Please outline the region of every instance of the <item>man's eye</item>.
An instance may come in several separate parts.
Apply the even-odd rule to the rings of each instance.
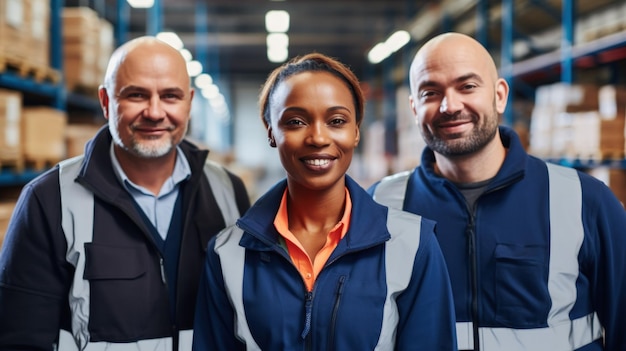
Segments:
[[[164,94],[162,97],[163,99],[168,100],[177,100],[181,98],[178,95],[174,94]]]

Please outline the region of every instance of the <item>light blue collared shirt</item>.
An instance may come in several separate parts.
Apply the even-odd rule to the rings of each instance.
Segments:
[[[181,149],[177,146],[177,155],[174,169],[172,175],[166,180],[157,196],[153,194],[145,188],[134,184],[127,176],[121,167],[114,153],[114,145],[112,141],[110,149],[110,155],[115,172],[118,178],[157,230],[161,237],[165,240],[168,232],[174,208],[178,195],[181,182],[189,178],[191,174],[191,170],[188,162]]]

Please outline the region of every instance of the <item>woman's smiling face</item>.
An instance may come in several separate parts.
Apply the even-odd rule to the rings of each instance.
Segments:
[[[360,136],[353,96],[347,84],[337,76],[325,71],[305,71],[291,76],[278,84],[270,98],[269,105],[271,123],[268,129],[269,137],[276,142],[282,164],[286,171],[290,186],[299,185],[312,190],[324,190],[337,186],[344,187],[344,176],[350,165],[354,151],[358,143]]]

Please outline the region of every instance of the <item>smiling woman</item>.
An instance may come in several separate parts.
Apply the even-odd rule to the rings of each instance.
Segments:
[[[346,172],[360,138],[359,128],[363,114],[364,99],[357,77],[342,63],[321,54],[310,54],[293,60],[271,72],[260,95],[261,116],[267,130],[269,146],[277,148],[287,177],[263,195],[235,226],[225,230],[209,244],[196,313],[194,344],[195,350],[302,350],[307,345],[310,350],[404,350],[455,350],[454,316],[447,272],[434,236],[434,223],[426,219],[378,205]]]

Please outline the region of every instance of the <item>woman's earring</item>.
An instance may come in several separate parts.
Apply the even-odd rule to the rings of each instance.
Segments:
[[[269,138],[268,136],[268,142],[271,147],[276,147],[276,144],[274,139],[273,138]]]

